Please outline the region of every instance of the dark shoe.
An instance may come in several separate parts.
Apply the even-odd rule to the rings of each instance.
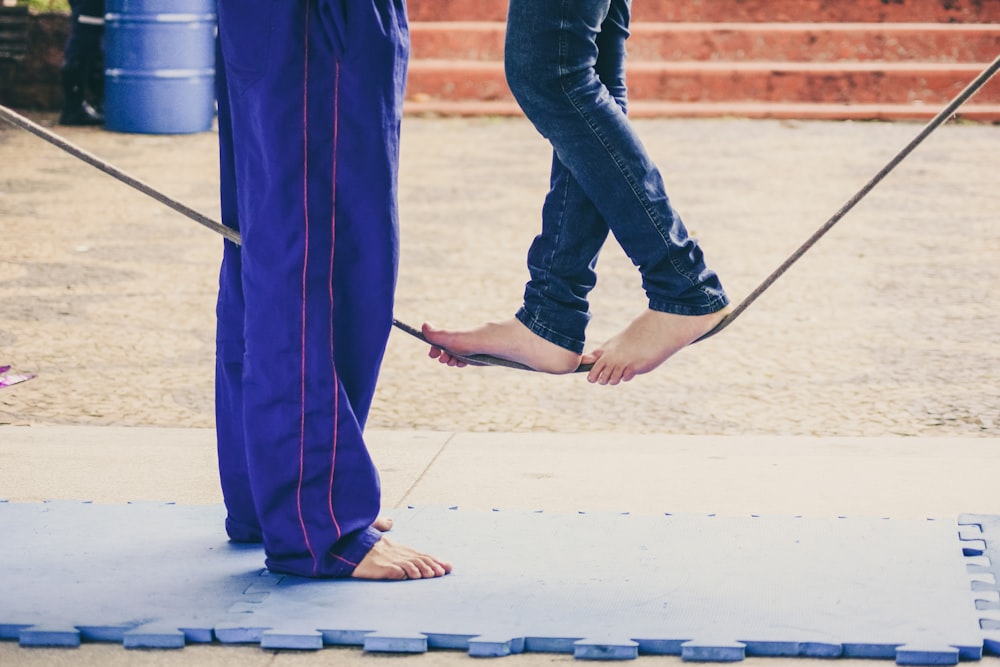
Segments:
[[[86,70],[78,66],[66,66],[61,70],[61,80],[63,96],[63,109],[59,121],[60,125],[79,126],[89,126],[102,125],[104,121],[104,116],[86,101],[84,82]]]
[[[63,110],[59,120],[59,124],[70,126],[91,126],[102,125],[104,122],[104,116],[97,111],[87,101],[82,101],[77,105]]]

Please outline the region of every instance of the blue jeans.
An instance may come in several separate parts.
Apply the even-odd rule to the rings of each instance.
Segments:
[[[587,296],[596,283],[595,263],[610,230],[638,269],[652,310],[682,315],[705,315],[722,309],[729,302],[718,278],[705,264],[701,250],[670,203],[662,179],[627,118],[627,91],[625,79],[625,43],[629,33],[631,0],[509,0],[505,66],[508,83],[523,112],[555,149],[548,193],[542,211],[542,232],[534,239],[528,254],[529,276],[523,306],[515,316],[535,334],[568,350],[582,353],[589,314]]]

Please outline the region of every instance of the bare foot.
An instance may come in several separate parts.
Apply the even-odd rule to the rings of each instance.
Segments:
[[[388,517],[379,517],[373,522],[372,526],[377,530],[381,532],[387,532],[391,530],[394,524],[392,518]]]
[[[676,353],[715,327],[731,309],[725,308],[712,314],[701,316],[683,316],[651,310],[647,310],[629,324],[625,329],[598,348],[583,356],[583,363],[594,363],[588,375],[588,382],[604,385],[616,385],[623,381],[630,381],[637,375],[650,372]]]
[[[428,555],[420,553],[410,548],[391,541],[383,536],[373,547],[353,572],[352,578],[375,580],[396,580],[434,578],[443,576],[451,572],[452,568],[451,564]]]
[[[438,330],[425,323],[422,328],[423,334],[432,345],[429,356],[451,366],[462,367],[467,364],[453,355],[467,356],[477,354],[487,354],[526,365],[538,371],[555,374],[563,374],[575,371],[580,364],[581,356],[546,340],[533,333],[515,317],[502,323],[488,323],[478,328],[465,331],[452,331]]]

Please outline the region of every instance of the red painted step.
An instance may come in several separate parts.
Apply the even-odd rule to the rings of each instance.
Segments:
[[[638,101],[687,102],[745,102],[855,104],[941,104],[947,102],[965,87],[983,68],[978,64],[890,63],[878,62],[844,63],[632,62],[628,71],[630,99]],[[511,95],[505,81],[502,63],[490,61],[414,60],[410,67],[408,98],[419,101],[510,100]],[[985,86],[974,99],[979,103],[1000,103],[1000,79],[995,79]]]
[[[990,62],[1000,51],[1000,24],[914,23],[891,24],[863,23],[821,24],[807,23],[652,23],[635,23],[628,43],[629,57],[634,60],[703,61],[809,61],[816,62],[861,61]],[[505,24],[501,22],[429,22],[411,24],[412,57],[424,59],[503,60]]]
[[[674,22],[818,22],[822,23],[865,22],[923,22],[1000,23],[1000,3],[995,0],[683,0],[633,0],[633,16],[635,21]],[[505,21],[507,0],[408,0],[410,21]]]
[[[722,117],[825,120],[930,120],[946,105],[884,104],[756,103],[752,102],[686,103],[636,101],[630,103],[629,114],[633,118],[713,118]],[[407,114],[457,117],[466,116],[523,116],[520,109],[514,101],[476,101],[408,100],[405,107]],[[984,122],[1000,122],[1000,104],[986,104],[970,103],[963,106],[955,116],[960,119]]]
[[[1000,53],[1000,0],[634,0],[628,71],[632,115],[681,117],[722,115],[787,118],[927,118],[934,114]],[[407,109],[409,113],[466,114],[519,114],[503,77],[502,64],[507,0],[409,0],[413,49]],[[1000,81],[993,81],[961,110],[962,117],[1000,122]]]

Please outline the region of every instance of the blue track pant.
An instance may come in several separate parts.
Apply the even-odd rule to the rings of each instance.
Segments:
[[[371,525],[381,505],[378,477],[364,443],[363,432],[390,328],[398,257],[397,202],[398,141],[409,44],[404,0],[219,0],[219,118],[222,220],[241,233],[242,247],[225,241],[218,304],[216,410],[220,474],[228,515],[226,528],[233,541],[264,541],[267,567],[275,571],[318,577],[348,576],[381,536]]]

